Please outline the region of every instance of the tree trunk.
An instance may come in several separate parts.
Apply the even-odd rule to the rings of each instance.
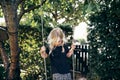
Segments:
[[[5,2],[2,7],[5,18],[6,24],[8,31],[9,41],[10,49],[11,57],[10,55],[11,59],[8,75],[8,80],[20,80],[20,74],[19,59],[19,53],[18,44],[18,40],[17,36],[18,38],[17,29],[18,25],[17,16],[17,7],[15,3],[9,2]]]
[[[6,54],[3,43],[4,42],[0,41],[0,54],[2,58],[3,63],[6,71],[8,70],[9,64],[8,56]]]

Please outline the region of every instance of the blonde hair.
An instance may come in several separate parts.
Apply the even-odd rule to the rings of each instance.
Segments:
[[[48,42],[50,50],[50,54],[51,52],[55,47],[55,45],[54,44],[59,40],[57,39],[62,39],[63,40],[62,45],[63,46],[66,42],[65,35],[61,28],[54,28],[50,33],[48,36]],[[64,52],[64,49],[61,50]]]

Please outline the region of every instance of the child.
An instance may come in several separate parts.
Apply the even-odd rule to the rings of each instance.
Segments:
[[[50,33],[48,37],[48,43],[49,47],[48,50],[45,46],[41,47],[40,53],[41,53],[42,58],[47,58],[49,54],[50,58],[51,64],[51,67],[53,80],[73,80],[71,79],[70,68],[69,63],[67,61],[68,58],[71,57],[72,53],[73,55],[73,50],[75,49],[75,45],[71,45],[70,51],[68,48],[65,44],[66,40],[65,41],[65,36],[63,32],[60,28],[54,28]]]

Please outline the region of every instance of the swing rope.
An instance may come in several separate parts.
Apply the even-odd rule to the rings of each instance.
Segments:
[[[74,62],[75,64],[74,59],[74,54],[73,53],[72,58],[73,70],[73,80],[75,80],[75,72],[74,74],[75,71]]]
[[[75,80],[75,68],[74,63],[75,65],[74,56],[74,51],[72,55],[72,60],[73,72],[73,80]],[[73,36],[72,43],[73,44],[75,44],[74,38]],[[72,26],[72,30],[75,30],[73,28]]]
[[[41,19],[42,29],[42,40],[43,46],[45,46],[44,43],[44,32],[43,23],[43,19],[41,15]],[[45,76],[45,80],[47,80],[47,74],[46,63],[46,59],[44,57],[44,64]]]

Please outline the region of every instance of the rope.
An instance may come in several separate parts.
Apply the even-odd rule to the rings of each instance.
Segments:
[[[41,19],[42,29],[42,41],[44,47],[44,37],[43,24],[43,19],[41,15]],[[46,63],[46,59],[44,57],[44,64],[45,76],[45,80],[47,80],[47,74]]]
[[[73,80],[75,80],[75,68],[74,63],[75,65],[74,56],[74,51],[72,57],[73,70]],[[74,38],[73,36],[72,44],[75,44]],[[75,30],[73,28],[72,26],[72,30]]]
[[[75,64],[74,58],[74,54],[73,52],[72,58],[73,70],[73,80],[75,80],[75,68],[74,64]]]

